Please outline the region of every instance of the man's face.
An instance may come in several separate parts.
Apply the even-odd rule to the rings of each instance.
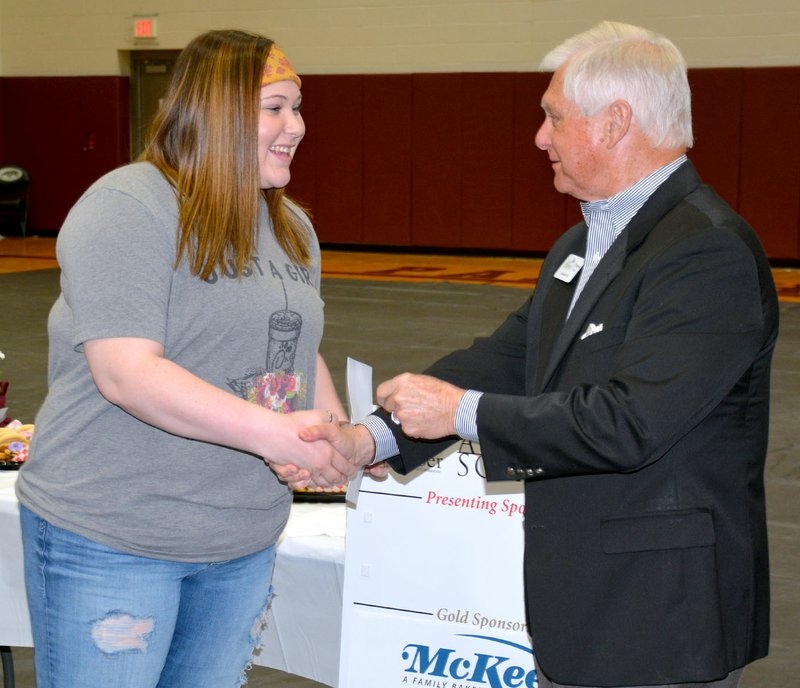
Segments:
[[[605,108],[592,117],[583,116],[577,105],[566,98],[563,92],[563,67],[555,72],[541,102],[546,118],[536,134],[535,142],[538,148],[547,152],[554,171],[554,184],[557,190],[585,201],[605,199],[609,196],[604,190],[607,186],[607,152],[603,132],[607,119]]]

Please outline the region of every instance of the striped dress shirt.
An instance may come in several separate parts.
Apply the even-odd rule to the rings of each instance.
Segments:
[[[608,199],[581,203],[581,209],[588,228],[585,259],[567,316],[569,316],[584,287],[614,241],[620,236],[631,220],[660,185],[679,167],[687,160],[687,155],[682,155],[675,160],[656,170],[631,186]],[[461,400],[456,413],[455,426],[457,434],[465,440],[479,441],[477,429],[477,409],[482,392],[468,389]],[[376,446],[375,463],[397,454],[399,449],[393,435],[382,421],[376,417],[370,416],[361,421],[374,437]]]

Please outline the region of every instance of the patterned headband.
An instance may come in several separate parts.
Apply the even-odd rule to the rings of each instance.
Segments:
[[[284,80],[290,80],[295,82],[300,89],[301,81],[299,77],[292,67],[283,51],[275,44],[273,44],[268,55],[263,74],[261,84],[262,86],[278,82]]]

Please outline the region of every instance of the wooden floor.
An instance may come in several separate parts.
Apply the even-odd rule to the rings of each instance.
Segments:
[[[323,251],[323,276],[332,278],[398,281],[444,281],[489,284],[529,288],[533,287],[542,260],[532,258],[496,258],[444,255],[421,255],[367,251]],[[55,255],[55,238],[27,238],[7,237],[0,241],[0,273],[9,273],[58,267]]]
[[[470,284],[483,284],[530,289],[535,286],[542,262],[541,258],[481,256],[442,254],[387,253],[376,250],[322,250],[322,271],[324,277],[330,278],[404,282],[446,282]],[[0,240],[0,274],[59,267],[55,256],[55,239],[38,237],[22,238],[7,238]],[[800,269],[774,268],[773,273],[780,300],[786,302],[800,302]]]
[[[493,317],[500,318],[525,298],[524,290],[535,286],[541,263],[540,259],[385,253],[369,251],[323,250],[323,275],[326,279],[326,316],[331,316],[323,344],[329,365],[348,354],[375,365],[376,371],[388,361],[399,370],[381,370],[377,379],[405,370],[421,370],[419,361],[433,360],[479,334],[477,320],[491,331]],[[781,338],[773,367],[774,397],[767,474],[773,605],[773,638],[769,657],[746,669],[742,688],[784,688],[796,684],[800,671],[800,580],[798,576],[800,556],[800,465],[800,441],[797,436],[800,402],[800,306],[786,302],[782,306]],[[19,273],[56,268],[54,238],[0,239],[0,273]],[[324,688],[322,684],[255,665],[249,674],[249,688]],[[782,301],[800,303],[800,270],[773,269]],[[31,648],[13,648],[18,688],[34,688]],[[394,314],[378,333],[353,332],[353,304],[357,302],[359,317],[380,319],[380,315]],[[442,322],[463,319],[464,329],[442,327]],[[9,284],[2,299],[23,300]],[[359,349],[357,339],[371,337],[368,349]],[[29,282],[34,275],[24,275],[12,282]],[[46,366],[46,354],[41,352],[41,368]],[[344,372],[332,367],[332,371],[339,379]],[[476,314],[476,302],[486,309]],[[467,285],[496,285],[498,289]],[[44,339],[36,348],[45,348]]]

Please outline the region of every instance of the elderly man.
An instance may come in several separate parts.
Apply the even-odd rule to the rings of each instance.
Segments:
[[[763,470],[767,443],[770,364],[778,327],[777,299],[768,263],[752,228],[702,181],[684,152],[692,145],[690,94],[683,57],[668,39],[641,28],[606,22],[563,43],[546,57],[543,67],[555,72],[541,103],[546,117],[536,136],[536,145],[550,157],[556,189],[580,199],[585,221],[569,229],[556,243],[545,262],[533,297],[489,336],[443,358],[422,375],[404,374],[380,385],[377,399],[384,409],[354,428],[316,427],[306,438],[327,437],[358,465],[388,459],[396,469],[408,472],[457,436],[479,441],[488,478],[525,480],[527,613],[542,686],[737,686],[744,665],[767,654],[769,595]],[[449,438],[439,443],[415,439]]]

